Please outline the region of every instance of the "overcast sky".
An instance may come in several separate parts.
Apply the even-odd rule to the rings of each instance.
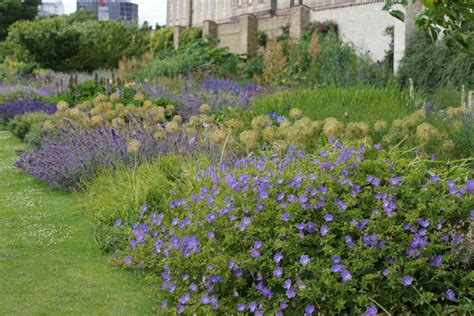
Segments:
[[[166,23],[166,0],[132,0],[131,2],[135,3],[139,5],[139,16],[140,22],[147,21],[152,24],[158,23],[162,25]],[[76,0],[62,0],[65,8],[65,13],[71,13],[76,11]]]

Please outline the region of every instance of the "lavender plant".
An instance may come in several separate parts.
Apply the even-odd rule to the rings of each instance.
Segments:
[[[361,314],[366,315],[411,313],[416,314],[469,313],[472,309],[472,277],[468,230],[474,218],[473,201],[474,183],[467,168],[461,165],[436,165],[428,161],[404,159],[400,154],[380,152],[364,147],[346,147],[337,142],[312,155],[291,150],[283,157],[267,155],[241,159],[230,165],[215,165],[200,171],[169,199],[169,206],[163,210],[149,209],[145,204],[141,210],[141,219],[130,228],[118,219],[115,229],[129,232],[129,243],[120,260],[125,267],[151,271],[164,310],[171,313],[228,315],[239,313],[261,315]]]
[[[24,99],[19,99],[14,101],[8,101],[0,105],[0,119],[3,123],[7,123],[15,117],[26,113],[37,112],[43,112],[49,114],[53,114],[56,110],[56,106],[49,105],[37,100]]]
[[[153,99],[161,98],[169,100],[178,106],[177,110],[178,114],[186,118],[199,113],[199,107],[203,104],[207,104],[215,111],[225,109],[229,107],[246,108],[254,97],[265,92],[262,86],[251,83],[240,84],[233,80],[227,79],[221,79],[207,78],[199,83],[192,79],[188,79],[178,88],[179,92],[167,85],[146,85],[142,88],[143,92]]]
[[[192,155],[197,152],[207,153],[211,157],[219,158],[222,154],[220,147],[198,139],[183,132],[167,131],[160,125],[150,125],[146,122],[130,117],[131,123],[122,128],[113,128],[102,125],[96,128],[80,128],[69,122],[68,127],[63,127],[41,140],[39,146],[28,152],[23,152],[20,158],[16,163],[17,167],[42,181],[47,182],[51,187],[69,190],[82,190],[85,182],[93,179],[99,169],[114,168],[118,166],[124,166],[135,167],[144,161],[150,160],[157,156],[172,153],[183,156]]]

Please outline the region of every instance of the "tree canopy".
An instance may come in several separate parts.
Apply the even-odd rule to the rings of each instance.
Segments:
[[[79,20],[61,17],[41,19],[31,21],[16,22],[11,28],[6,41],[16,48],[13,55],[21,61],[36,63],[40,66],[58,71],[91,71],[101,68],[115,68],[123,57],[138,56],[143,54],[149,47],[149,32],[139,29],[137,25],[128,27],[121,22],[99,21],[91,19]]]
[[[424,8],[415,18],[415,23],[420,27],[427,30],[435,41],[441,34],[445,36],[448,44],[458,43],[469,54],[474,55],[474,13],[473,0],[418,0],[423,4]],[[403,21],[405,17],[404,13],[396,7],[399,5],[406,6],[413,2],[417,2],[417,0],[385,0],[385,4],[384,9],[389,11],[395,17]]]
[[[21,20],[32,20],[37,16],[38,12],[38,7],[40,3],[41,5],[41,0],[0,0],[0,42],[6,38],[9,26],[15,22]]]

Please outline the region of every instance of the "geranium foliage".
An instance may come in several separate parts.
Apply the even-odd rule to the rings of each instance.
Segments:
[[[142,208],[141,220],[130,227],[118,219],[116,230],[129,233],[129,243],[119,259],[125,267],[150,270],[165,311],[189,314],[271,314],[310,315],[314,313],[363,313],[370,316],[383,311],[398,314],[410,311],[415,314],[449,312],[468,313],[471,307],[472,273],[468,273],[469,262],[467,232],[473,218],[472,201],[474,186],[467,168],[454,165],[440,166],[428,161],[406,160],[398,154],[381,152],[365,146],[347,147],[337,142],[312,155],[290,149],[284,156],[273,155],[253,156],[238,160],[233,165],[216,165],[201,171],[174,190],[166,210]]]

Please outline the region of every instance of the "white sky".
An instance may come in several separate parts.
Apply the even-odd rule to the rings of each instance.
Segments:
[[[140,22],[148,21],[150,24],[154,25],[158,22],[160,25],[164,25],[166,22],[166,0],[132,0],[131,2],[135,3],[139,5],[139,18]],[[76,0],[62,0],[65,8],[65,13],[69,14],[76,11]]]

